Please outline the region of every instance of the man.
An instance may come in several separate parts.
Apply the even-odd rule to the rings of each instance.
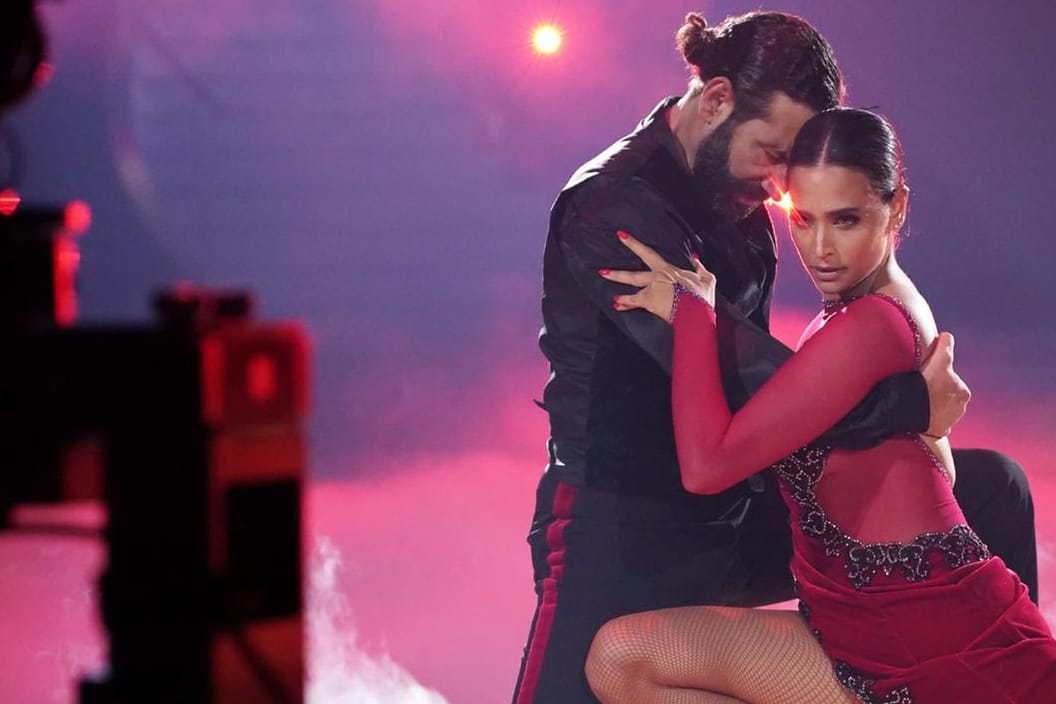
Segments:
[[[643,268],[615,237],[619,229],[633,234],[678,267],[688,268],[695,252],[719,280],[718,314],[724,385],[730,403],[738,408],[790,354],[766,332],[776,259],[771,222],[761,205],[769,181],[783,182],[785,156],[800,126],[814,113],[836,105],[842,96],[842,81],[829,45],[807,22],[785,14],[755,12],[708,27],[699,15],[690,15],[678,35],[680,50],[695,75],[685,96],[664,100],[633,132],[577,171],[554,204],[544,259],[544,330],[539,343],[553,370],[543,398],[551,421],[550,463],[540,483],[530,538],[538,602],[514,698],[515,704],[594,703],[582,667],[596,629],[614,616],[652,609],[693,604],[757,605],[791,598],[787,514],[768,471],[715,496],[691,495],[681,487],[671,423],[670,394],[671,328],[647,312],[617,313],[611,298],[631,290],[601,279],[597,270]],[[952,341],[946,336],[922,370],[886,380],[824,440],[833,446],[862,447],[895,433],[945,434],[963,412],[968,391],[952,371]],[[1032,504],[1021,469],[1005,457],[979,450],[955,452],[958,471],[957,496],[972,527],[1036,591]]]

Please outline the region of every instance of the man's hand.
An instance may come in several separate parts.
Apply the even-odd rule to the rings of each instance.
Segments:
[[[930,406],[930,423],[926,434],[935,437],[943,437],[949,434],[953,426],[964,414],[971,395],[969,388],[953,369],[953,358],[954,338],[950,333],[942,332],[936,338],[923,362],[920,370],[928,390]]]

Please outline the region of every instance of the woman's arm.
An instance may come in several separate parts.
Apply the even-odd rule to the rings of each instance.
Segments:
[[[736,414],[731,412],[722,392],[719,376],[714,311],[707,303],[691,295],[682,295],[674,322],[674,348],[672,397],[675,435],[684,486],[693,493],[717,493],[810,443],[848,413],[881,378],[913,368],[916,362],[914,332],[900,308],[886,299],[872,295],[857,301],[835,316],[794,355]]]

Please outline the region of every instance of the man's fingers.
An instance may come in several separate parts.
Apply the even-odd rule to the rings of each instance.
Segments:
[[[933,342],[929,351],[923,362],[924,365],[934,365],[952,368],[953,362],[953,357],[954,339],[951,333],[945,332],[940,332]]]
[[[953,369],[953,360],[954,338],[949,332],[942,332],[935,338],[925,362],[921,367],[921,371],[927,384],[931,411],[931,418],[927,434],[937,437],[946,436],[963,415],[971,398],[971,393],[969,388]]]
[[[642,243],[628,233],[623,231],[617,231],[617,234],[622,243],[638,256],[649,269],[655,271],[668,268],[668,263],[654,250],[648,246]]]

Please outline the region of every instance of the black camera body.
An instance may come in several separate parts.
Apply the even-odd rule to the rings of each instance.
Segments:
[[[110,638],[110,671],[104,679],[81,683],[82,704],[157,702],[212,704],[303,701],[301,498],[305,451],[303,425],[308,409],[308,343],[302,328],[294,323],[257,323],[252,318],[252,300],[246,293],[174,287],[155,298],[156,323],[140,326],[78,326],[62,319],[63,299],[73,295],[71,265],[76,262],[76,242],[66,226],[65,209],[18,209],[0,219],[0,333],[5,367],[0,375],[0,406],[9,423],[0,435],[0,527],[11,527],[11,508],[20,503],[100,497],[106,506],[107,566],[100,582],[103,620]],[[94,446],[91,462],[69,448]]]
[[[38,71],[45,58],[46,40],[38,17],[35,0],[6,0],[0,7],[0,112],[16,104],[32,91],[39,76]]]
[[[64,526],[18,525],[16,506],[82,499],[101,500],[106,510],[107,565],[100,581],[102,616],[109,638],[109,671],[80,684],[81,704],[256,704],[264,702],[299,704],[303,701],[302,491],[305,451],[303,426],[308,410],[308,342],[297,323],[256,323],[252,299],[247,293],[176,286],[156,296],[154,323],[140,326],[76,326],[77,235],[88,226],[87,206],[31,207],[21,201],[9,173],[1,173],[0,188],[0,410],[7,422],[0,432],[0,529],[62,533]],[[46,77],[46,40],[34,0],[6,0],[0,4],[0,119]]]

